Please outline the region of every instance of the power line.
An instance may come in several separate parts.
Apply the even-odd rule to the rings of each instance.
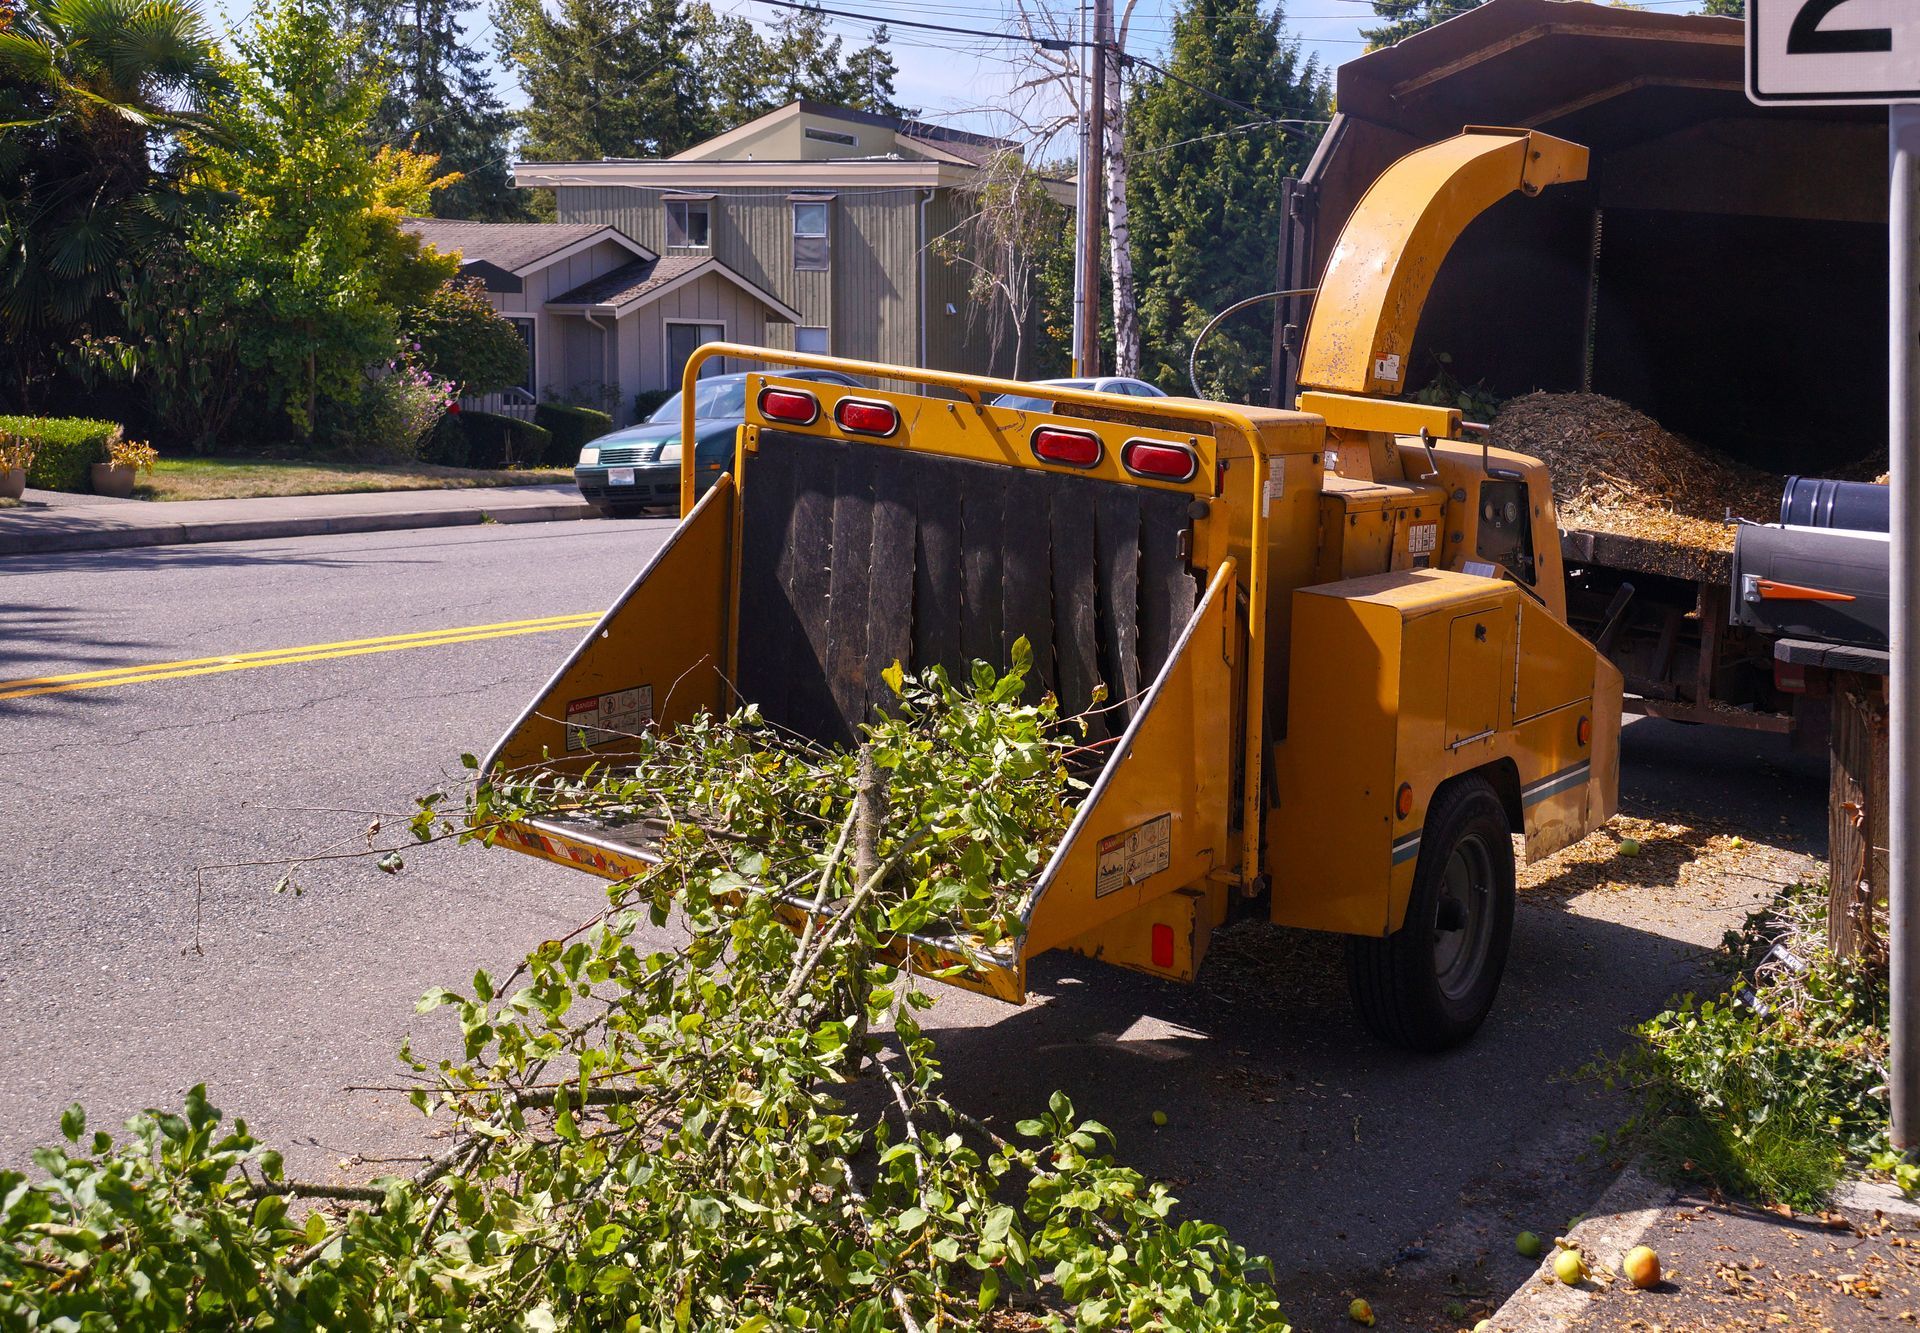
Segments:
[[[1091,48],[1099,43],[1069,38],[1045,38],[1019,33],[985,31],[949,25],[828,8],[798,0],[757,0],[757,2],[780,8],[808,12],[866,22],[876,26],[909,28],[963,35],[979,40],[996,40],[1040,46],[1048,49]]]

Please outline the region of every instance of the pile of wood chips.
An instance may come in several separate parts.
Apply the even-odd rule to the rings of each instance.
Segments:
[[[1727,515],[1767,522],[1778,513],[1782,479],[1735,463],[1669,432],[1640,411],[1604,395],[1535,393],[1509,401],[1492,424],[1492,445],[1536,457],[1548,465],[1562,527],[1592,530],[1699,550],[1731,551],[1736,531]]]

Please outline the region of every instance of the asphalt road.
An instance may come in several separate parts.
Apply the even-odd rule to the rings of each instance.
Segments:
[[[386,877],[365,860],[319,861],[299,873],[300,896],[272,892],[276,860],[357,845],[371,812],[400,813],[498,735],[575,641],[579,629],[542,630],[232,669],[226,656],[529,620],[603,608],[638,568],[668,525],[649,521],[466,529],[0,560],[0,681],[211,658],[175,677],[0,701],[0,1162],[19,1164],[75,1099],[105,1126],[146,1105],[171,1105],[197,1080],[307,1175],[418,1146],[422,1127],[402,1100],[343,1089],[399,1080],[393,1053],[404,1036],[439,1041],[445,1021],[411,1012],[420,991],[511,959],[585,918],[602,899],[596,881],[504,852],[452,849]],[[932,1014],[953,1096],[979,1114],[1010,1126],[1059,1088],[1121,1135],[1121,1152],[1252,1249],[1270,1254],[1302,1328],[1335,1328],[1351,1293],[1373,1298],[1384,1328],[1456,1328],[1448,1307],[1485,1311],[1531,1271],[1510,1246],[1521,1226],[1552,1235],[1596,1199],[1612,1168],[1590,1139],[1620,1118],[1619,1102],[1568,1073],[1703,975],[1704,948],[1770,889],[1763,877],[1684,894],[1650,860],[1628,889],[1526,895],[1505,988],[1477,1041],[1443,1058],[1412,1058],[1372,1045],[1348,1012],[1337,941],[1245,925],[1220,935],[1199,986],[1175,986],[1068,957],[1035,964],[1036,1001],[1019,1010],[954,992]],[[1717,821],[1756,843],[1819,850],[1825,769],[1769,739],[1654,722],[1628,727],[1623,802],[1633,813]]]

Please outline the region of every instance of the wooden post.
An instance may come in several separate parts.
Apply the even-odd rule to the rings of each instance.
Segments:
[[[1880,678],[1837,672],[1833,678],[1830,750],[1829,841],[1829,939],[1836,956],[1849,957],[1876,953],[1885,946],[1875,927],[1876,913],[1884,913],[1889,880],[1888,837],[1889,718]]]

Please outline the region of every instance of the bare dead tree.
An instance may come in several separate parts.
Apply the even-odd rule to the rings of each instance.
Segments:
[[[968,335],[985,322],[990,363],[996,363],[1010,333],[1012,340],[1011,378],[1023,376],[1027,335],[1033,313],[1039,271],[1046,251],[1059,243],[1063,210],[1019,150],[1010,148],[995,153],[978,169],[968,191],[973,210],[954,228],[931,242],[936,255],[967,270],[969,279]]]
[[[1129,162],[1126,147],[1126,111],[1122,85],[1123,54],[1137,0],[1126,0],[1119,8],[1118,30],[1108,34],[1088,34],[1088,40],[1108,40],[1114,57],[1106,61],[1105,175],[1104,192],[1108,247],[1108,270],[1115,334],[1114,373],[1137,376],[1140,364],[1140,339],[1128,206]],[[1017,28],[1037,43],[1025,61],[1029,72],[1016,84],[1011,101],[1017,118],[1033,117],[1033,128],[1050,130],[1053,138],[1077,123],[1078,94],[1085,77],[1084,48],[1068,44],[1079,36],[1038,0],[1015,0],[1013,20]],[[1094,318],[1097,296],[1090,296],[1086,318]]]

